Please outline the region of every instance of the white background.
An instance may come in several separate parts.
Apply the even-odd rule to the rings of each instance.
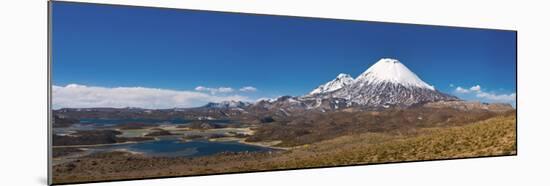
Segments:
[[[156,0],[89,0],[86,2],[106,2],[110,3],[243,12],[366,20],[444,25],[508,29],[518,30],[518,67],[519,155],[515,157],[507,157],[397,164],[276,172],[226,175],[104,183],[96,185],[253,185],[381,185],[546,185],[550,185],[548,180],[549,152],[549,88],[550,84],[548,56],[550,52],[549,28],[550,6],[543,1],[487,1],[463,0],[451,2],[436,0],[391,0],[365,1],[333,0],[329,1],[283,0]],[[0,127],[0,185],[46,185],[46,133],[47,83],[46,42],[47,8],[45,0],[4,0],[0,6]]]

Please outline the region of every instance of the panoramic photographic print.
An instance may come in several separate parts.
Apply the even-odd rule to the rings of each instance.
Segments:
[[[62,2],[50,2],[50,108],[50,181],[54,184],[76,183],[294,169],[513,155],[517,154],[516,119],[516,35],[515,31],[282,16]]]

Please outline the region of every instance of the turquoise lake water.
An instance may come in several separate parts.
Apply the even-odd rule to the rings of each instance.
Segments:
[[[189,157],[206,156],[224,152],[261,152],[274,150],[274,149],[263,147],[239,143],[238,141],[233,141],[215,142],[202,139],[189,141],[182,141],[179,136],[158,137],[157,140],[126,144],[118,144],[95,147],[91,147],[87,148],[95,152],[111,151],[123,149],[152,156],[175,157],[180,156]],[[54,133],[59,134],[69,134],[72,132],[79,130],[96,130],[99,128],[119,125],[117,124],[134,123],[161,124],[184,124],[193,120],[177,119],[164,120],[148,119],[81,119],[80,123],[66,128],[54,128]],[[229,120],[208,120],[211,122],[221,124],[226,124],[233,123]]]
[[[91,148],[96,151],[109,151],[123,149],[129,150],[133,152],[136,152],[151,156],[174,157],[180,156],[189,157],[206,156],[224,152],[264,152],[274,150],[269,148],[244,144],[235,141],[221,142],[214,142],[206,140],[196,140],[184,142],[178,139],[161,139],[156,141],[152,141],[130,144],[123,144]]]

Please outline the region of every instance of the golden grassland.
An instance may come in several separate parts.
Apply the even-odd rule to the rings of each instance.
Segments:
[[[315,143],[298,146],[286,151],[282,151],[271,153],[232,153],[196,158],[170,158],[148,157],[120,152],[108,153],[89,156],[77,161],[54,166],[54,183],[67,183],[110,180],[195,175],[266,170],[272,170],[364,164],[458,158],[505,155],[516,155],[516,117],[514,112],[465,125],[448,127],[414,129],[397,133],[367,133],[348,135]]]
[[[516,120],[515,116],[499,116],[490,119],[459,127],[439,128],[422,129],[404,134],[393,135],[369,133],[353,136],[347,136],[325,141],[311,145],[307,145],[300,149],[297,149],[290,154],[295,158],[282,162],[273,162],[272,166],[277,168],[296,167],[312,167],[359,164],[379,163],[409,161],[445,159],[487,156],[508,155],[512,155],[516,154]]]

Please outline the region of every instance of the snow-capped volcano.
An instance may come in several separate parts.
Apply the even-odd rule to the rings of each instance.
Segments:
[[[382,58],[355,79],[347,78],[346,83],[341,83],[343,78],[337,78],[325,84],[314,90],[303,98],[312,99],[312,98],[321,99],[325,99],[334,98],[345,99],[349,105],[359,105],[369,107],[387,107],[392,105],[403,106],[409,106],[419,103],[447,100],[458,100],[458,98],[439,92],[432,86],[422,80],[397,59]]]
[[[335,79],[330,81],[325,84],[321,85],[320,86],[309,93],[310,95],[327,93],[335,91],[353,83],[354,80],[350,75],[341,73]]]
[[[404,65],[399,61],[395,59],[383,58],[369,68],[363,73],[357,77],[356,83],[358,83],[362,86],[369,84],[390,83],[399,84],[408,87],[424,88],[426,89],[435,90],[434,87],[429,85],[420,79],[416,74],[411,71]]]

